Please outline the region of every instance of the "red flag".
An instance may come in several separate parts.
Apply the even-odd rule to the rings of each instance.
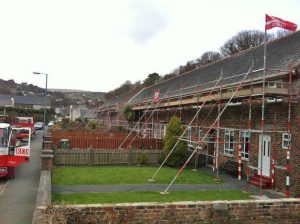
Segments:
[[[293,22],[286,21],[280,18],[272,16],[266,15],[266,21],[265,28],[266,30],[271,29],[274,27],[278,27],[289,30],[294,31],[297,29],[297,24],[291,23]]]

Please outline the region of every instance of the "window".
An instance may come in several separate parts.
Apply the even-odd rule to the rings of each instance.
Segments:
[[[289,144],[290,146],[291,139],[291,135],[288,133],[283,133],[282,138],[282,148],[284,149],[288,149]]]
[[[268,82],[268,88],[276,88],[277,87],[276,82]]]
[[[249,151],[250,137],[250,133],[247,131],[241,131],[240,133],[241,149],[241,157],[244,159],[248,159],[249,157]]]
[[[278,79],[280,80],[270,81],[267,83],[268,88],[283,88],[283,80],[282,79]]]
[[[188,139],[190,145],[192,141],[192,127],[188,127]]]
[[[202,131],[203,133],[203,131],[201,127],[199,127],[198,132],[198,141],[201,141],[202,139],[203,136],[204,138]]]
[[[225,130],[224,147],[224,154],[233,155],[234,147],[233,140],[234,142],[234,130]]]

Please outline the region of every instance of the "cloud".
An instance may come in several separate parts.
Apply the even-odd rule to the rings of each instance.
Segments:
[[[154,6],[156,5],[150,5],[150,2],[142,1],[138,1],[132,6],[133,10],[132,10],[134,14],[130,24],[129,27],[129,34],[132,39],[137,43],[140,44],[144,44],[146,43],[159,33],[166,28],[167,24],[167,20],[163,14]]]

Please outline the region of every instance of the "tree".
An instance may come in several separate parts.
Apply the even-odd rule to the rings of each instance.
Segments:
[[[292,31],[287,30],[283,29],[281,29],[277,31],[275,35],[275,37],[276,39],[281,38],[294,32]]]
[[[164,156],[166,157],[172,149],[176,143],[177,141],[176,137],[180,136],[183,132],[181,125],[180,119],[176,116],[173,116],[169,122],[167,126],[166,133],[164,140]],[[169,166],[175,166],[175,167],[183,165],[186,159],[187,155],[187,143],[184,141],[180,141],[177,145],[172,153],[166,163]]]
[[[126,81],[119,87],[113,90],[106,93],[104,97],[107,99],[111,99],[113,98],[121,95],[132,90],[133,84],[131,83],[132,82],[128,80]]]
[[[143,81],[143,86],[146,87],[153,85],[158,81],[159,81],[161,77],[160,76],[158,73],[153,73],[149,74],[147,78]]]
[[[206,51],[208,52],[203,53],[201,57],[197,59],[197,65],[200,67],[207,64],[217,61],[223,58],[223,56],[218,52],[210,51]]]
[[[246,30],[238,33],[230,39],[227,41],[225,43],[220,49],[222,55],[226,57],[237,53],[250,48],[260,45],[264,43],[264,32],[257,30]],[[272,35],[267,35],[266,41],[268,41],[272,39]]]
[[[173,71],[173,73],[165,74],[167,75],[163,76],[163,78],[161,79],[166,80],[176,77],[176,75]]]

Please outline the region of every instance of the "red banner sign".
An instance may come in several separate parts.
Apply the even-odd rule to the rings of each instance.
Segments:
[[[294,31],[297,29],[297,24],[287,21],[284,20],[280,18],[272,16],[266,15],[266,21],[265,28],[266,30],[271,29],[274,27],[278,27],[289,30]]]
[[[154,93],[153,102],[158,102],[159,101],[159,97],[160,91],[159,90],[155,90]]]

